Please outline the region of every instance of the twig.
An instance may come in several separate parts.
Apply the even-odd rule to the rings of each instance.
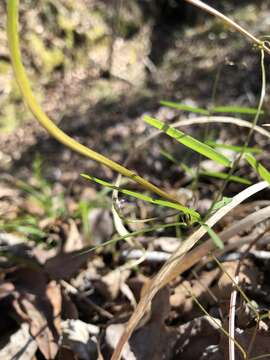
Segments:
[[[142,250],[136,249],[132,249],[134,250],[127,250],[123,251],[122,255],[124,258],[129,260],[140,259],[144,256],[143,262],[144,261],[145,261],[153,263],[162,263],[168,260],[171,256],[171,254],[165,252],[159,251],[146,251],[145,254]]]
[[[81,299],[85,302],[102,316],[107,317],[105,318],[112,319],[113,317],[113,315],[109,312],[96,304],[87,297],[86,296],[86,295],[79,292],[77,288],[73,286],[69,283],[63,280],[61,280],[61,285],[69,292]]]
[[[270,55],[270,47],[266,46],[265,42],[260,40],[254,36],[242,27],[232,20],[217,10],[210,6],[199,0],[184,0],[187,2],[197,7],[214,16],[218,18],[224,22],[232,28],[243,35],[247,38],[255,45],[256,45]]]
[[[235,313],[237,294],[237,288],[235,287],[231,294],[230,301],[229,321],[229,359],[231,360],[235,360]],[[235,278],[234,282],[237,286],[239,283],[239,278],[238,274]]]

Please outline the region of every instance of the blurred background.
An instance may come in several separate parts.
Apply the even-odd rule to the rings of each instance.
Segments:
[[[198,106],[210,106],[214,101],[216,105],[232,104],[256,106],[260,87],[259,60],[258,53],[245,39],[229,30],[219,21],[182,1],[170,0],[115,0],[41,1],[21,1],[20,10],[21,44],[24,61],[36,95],[47,113],[66,131],[80,141],[120,162],[125,160],[133,143],[145,133],[146,126],[141,120],[142,114],[151,111],[154,115],[162,111],[159,100],[175,100]],[[50,179],[68,183],[76,179],[79,171],[96,169],[96,164],[80,158],[50,139],[35,121],[23,103],[12,73],[5,31],[5,4],[1,2],[0,9],[0,172],[16,172],[16,176],[27,176],[36,153],[46,154],[45,168]],[[218,7],[258,37],[268,33],[270,26],[270,5],[264,1],[227,1],[218,1]],[[112,177],[109,170],[99,169],[100,176]],[[153,164],[153,171],[158,170],[158,164]],[[215,1],[207,1],[213,5],[217,5]],[[269,107],[268,96],[265,107]],[[174,115],[167,113],[164,118]]]

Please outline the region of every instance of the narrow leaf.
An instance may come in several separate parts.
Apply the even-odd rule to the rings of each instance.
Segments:
[[[201,171],[199,173],[200,176],[207,176],[216,178],[225,180],[228,179],[228,181],[235,182],[247,185],[251,185],[253,183],[249,180],[238,176],[231,175],[229,178],[227,173],[219,172]]]
[[[262,179],[266,181],[270,184],[270,172],[261,164],[251,155],[250,154],[246,154],[245,157],[248,162],[254,169]]]
[[[233,106],[219,106],[211,109],[211,113],[228,113],[243,114],[252,115],[256,115],[258,111],[256,108],[245,107]],[[260,114],[262,114],[265,112],[261,111],[260,110]]]
[[[192,177],[196,176],[195,175],[193,170],[185,164],[184,163],[180,163],[174,156],[167,152],[163,150],[160,150],[161,154],[169,160],[180,167],[180,168]],[[207,176],[225,180],[229,177],[227,173],[220,172],[200,171],[199,172],[198,176]],[[251,185],[251,181],[247,179],[237,176],[231,175],[228,181],[235,182],[248,185]]]
[[[187,135],[181,131],[171,127],[163,122],[149,116],[144,116],[144,121],[150,125],[162,131],[182,144],[199,153],[210,159],[223,165],[228,167],[232,166],[230,160],[209,146],[192,137],[189,135]]]
[[[167,107],[173,108],[179,110],[205,115],[209,115],[209,111],[205,109],[197,107],[195,107],[179,103],[168,101],[160,101],[160,104]]]
[[[103,186],[108,187],[112,189],[118,190],[120,192],[126,195],[131,196],[144,201],[160,206],[172,208],[180,211],[187,215],[191,216],[196,221],[200,219],[200,214],[193,209],[188,208],[177,203],[175,203],[168,201],[159,199],[155,199],[151,197],[131,190],[120,188],[116,186],[101,179],[85,174],[81,174],[81,176],[88,180],[93,181]]]
[[[206,229],[208,234],[212,240],[215,245],[220,249],[224,249],[224,245],[221,239],[212,228],[211,228],[206,224],[202,224]]]
[[[237,152],[242,152],[244,147],[242,146],[238,146],[226,144],[218,143],[209,140],[207,143],[208,145],[213,147],[215,148],[219,148],[231,150]],[[244,153],[253,153],[258,154],[262,153],[262,149],[253,147],[247,147],[244,149]]]

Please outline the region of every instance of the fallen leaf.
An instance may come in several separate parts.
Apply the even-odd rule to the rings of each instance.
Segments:
[[[64,247],[64,252],[66,252],[66,253],[82,249],[84,244],[83,243],[82,237],[80,233],[74,220],[70,219],[69,220],[69,225],[68,236],[65,242]]]
[[[90,211],[89,216],[89,220],[91,232],[91,236],[93,243],[93,244],[98,245],[96,244],[101,244],[111,238],[111,237],[113,233],[113,222],[109,211],[105,209],[94,209]]]
[[[221,275],[215,288],[213,288],[213,291],[218,298],[225,300],[230,298],[233,287],[233,283],[232,279],[235,279],[236,272],[238,265],[238,261],[233,261],[231,262],[227,262],[222,264],[224,271],[222,271]],[[248,260],[245,260],[242,264],[240,268],[239,275],[239,285],[244,284],[252,285],[256,286],[259,282],[259,272],[256,266]]]
[[[83,360],[96,359],[98,351],[97,349],[96,338],[99,334],[99,329],[96,325],[88,324],[78,319],[76,320],[67,320],[62,322],[62,331],[61,344],[62,346],[70,348],[79,359]]]
[[[97,290],[107,299],[111,300],[115,300],[118,296],[122,286],[126,281],[130,275],[130,271],[128,270],[121,271],[120,269],[115,269],[99,279],[94,281],[94,285]]]
[[[89,252],[83,252],[83,249],[82,252],[73,252],[67,253],[61,252],[55,256],[47,260],[44,265],[45,271],[49,274],[50,278],[57,280],[63,279],[68,280],[78,272],[78,271],[87,261],[91,255]]]
[[[9,282],[5,282],[1,284],[0,285],[0,300],[4,299],[5,297],[9,296],[15,291],[15,287],[14,287],[13,283]]]
[[[25,323],[22,323],[20,329],[10,336],[8,344],[0,350],[0,359],[15,359],[26,360],[33,359],[38,347],[36,342],[34,338],[30,334],[29,324]]]
[[[203,271],[197,278],[190,281],[185,280],[178,285],[174,288],[173,293],[170,297],[170,303],[172,307],[177,310],[177,312],[181,314],[181,316],[187,314],[192,317],[195,315],[190,313],[195,307],[195,311],[196,315],[199,310],[188,292],[189,291],[199,300],[202,305],[207,304],[210,302],[214,302],[207,290],[215,280],[219,273],[219,269],[215,269],[210,271]]]
[[[13,305],[18,315],[29,324],[31,335],[36,341],[40,350],[46,359],[54,359],[58,351],[58,343],[60,327],[58,318],[61,314],[61,295],[59,285],[54,281],[48,282],[46,275],[42,269],[22,268],[15,275],[14,285],[18,295],[13,301]]]
[[[38,346],[44,357],[48,360],[54,359],[58,351],[58,337],[55,331],[52,331],[52,327],[50,326],[46,317],[47,314],[43,314],[41,310],[37,306],[32,304],[36,301],[33,299],[29,300],[25,298],[14,301],[14,306],[18,314],[29,324],[30,330],[29,330],[31,335],[35,340]]]

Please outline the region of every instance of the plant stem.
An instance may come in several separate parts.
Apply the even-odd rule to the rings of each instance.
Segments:
[[[174,197],[148,181],[134,172],[87,147],[79,143],[57,127],[54,123],[46,114],[38,103],[33,93],[24,67],[22,63],[21,56],[18,29],[18,14],[19,0],[7,0],[7,33],[11,59],[16,79],[22,95],[23,99],[37,120],[47,131],[47,132],[61,143],[72,150],[110,168],[118,173],[131,179],[142,186],[143,188],[155,193],[161,197],[177,203]]]

